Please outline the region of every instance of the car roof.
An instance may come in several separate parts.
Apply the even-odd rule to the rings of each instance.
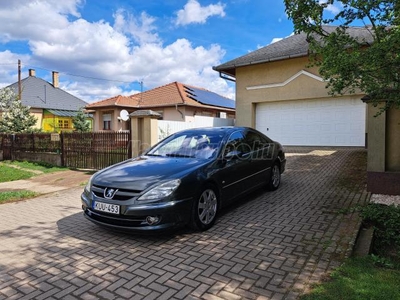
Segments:
[[[177,133],[191,133],[195,134],[206,133],[222,133],[227,134],[238,130],[243,131],[244,131],[250,128],[247,127],[225,126],[221,126],[223,127],[206,127],[194,128],[183,130]]]

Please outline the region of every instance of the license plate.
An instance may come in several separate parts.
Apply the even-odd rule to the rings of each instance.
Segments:
[[[120,212],[120,206],[118,205],[106,203],[96,201],[96,202],[93,203],[93,209],[97,211],[107,212],[108,213],[115,214],[119,214]]]

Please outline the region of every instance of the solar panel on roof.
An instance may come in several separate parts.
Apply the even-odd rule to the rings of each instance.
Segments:
[[[210,105],[228,108],[233,109],[235,108],[235,101],[223,97],[215,93],[208,91],[199,89],[192,87],[189,88],[185,86],[186,91],[189,95],[188,96],[198,102],[206,105]]]

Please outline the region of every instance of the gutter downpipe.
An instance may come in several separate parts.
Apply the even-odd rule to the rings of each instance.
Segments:
[[[178,106],[179,105],[175,104],[176,112],[177,110],[180,114],[182,119],[185,120],[184,115],[178,108]]]
[[[234,82],[236,82],[236,80],[232,78],[225,76],[223,76],[223,74],[220,70],[219,72],[219,76],[220,78]]]

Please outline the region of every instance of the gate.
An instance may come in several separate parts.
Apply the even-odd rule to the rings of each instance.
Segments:
[[[9,134],[2,134],[0,137],[1,141],[0,142],[0,149],[3,150],[3,160],[11,160],[11,151],[12,147],[13,135]]]
[[[98,170],[127,159],[131,156],[130,137],[130,132],[91,132],[89,133],[62,133],[60,137],[62,145],[62,165],[67,167],[74,168],[93,169]]]

